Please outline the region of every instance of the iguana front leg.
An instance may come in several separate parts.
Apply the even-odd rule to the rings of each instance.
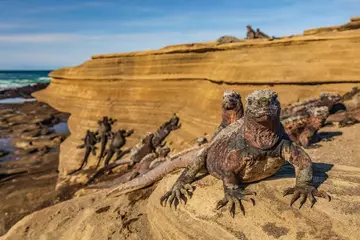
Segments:
[[[176,125],[175,125],[171,127],[171,130],[176,130],[180,128],[181,128],[181,123]]]
[[[245,209],[241,201],[248,201],[255,205],[255,199],[247,196],[250,195],[256,195],[256,192],[244,189],[244,188],[241,184],[241,180],[236,173],[240,171],[247,165],[247,161],[245,159],[246,152],[238,151],[234,150],[229,153],[224,161],[224,166],[223,171],[221,176],[222,178],[224,189],[224,198],[218,202],[216,208],[219,209],[229,204],[229,211],[231,216],[234,217],[235,213],[236,206],[238,206],[243,214],[245,216]]]
[[[128,137],[132,135],[134,133],[134,129],[131,129],[131,130],[125,133],[124,137]]]
[[[290,206],[301,197],[299,210],[303,205],[308,198],[311,203],[311,208],[316,202],[315,197],[327,198],[330,202],[331,198],[326,192],[317,190],[313,185],[313,180],[312,163],[310,158],[306,152],[302,148],[296,144],[292,142],[288,142],[283,145],[281,152],[281,156],[295,167],[296,177],[296,182],[295,187],[285,189],[284,196],[291,194],[293,194],[290,204]]]
[[[185,205],[187,201],[187,198],[191,198],[192,193],[194,189],[193,188],[190,183],[194,181],[196,176],[199,172],[205,168],[207,149],[203,149],[196,157],[194,161],[189,165],[186,168],[182,173],[173,186],[170,191],[166,192],[160,199],[160,204],[165,207],[167,202],[169,202],[170,208],[174,201],[176,201],[175,206],[183,200]]]

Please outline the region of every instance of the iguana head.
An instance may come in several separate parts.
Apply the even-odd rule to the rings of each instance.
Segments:
[[[157,148],[156,151],[159,155],[161,157],[166,157],[171,150],[169,150],[171,149],[167,147],[163,147],[161,148]]]
[[[180,119],[179,118],[176,114],[175,112],[170,120],[170,124],[176,126],[178,125]]]
[[[258,122],[266,122],[266,121],[278,119],[280,114],[280,103],[277,98],[277,93],[273,91],[268,89],[262,90],[257,90],[248,95],[246,99],[245,115],[253,119]]]
[[[227,110],[230,110],[235,109],[233,110],[242,109],[243,107],[241,102],[241,98],[240,94],[235,91],[231,90],[229,91],[224,91],[222,105],[223,108]]]
[[[329,104],[330,105],[331,105],[341,100],[341,96],[340,95],[336,93],[322,92],[320,95],[320,99],[325,102]]]
[[[126,130],[121,129],[117,131],[119,132],[118,133],[122,135],[124,135],[126,132]]]

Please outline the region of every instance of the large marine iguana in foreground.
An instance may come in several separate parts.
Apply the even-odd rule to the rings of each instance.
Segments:
[[[181,198],[185,197],[194,190],[190,184],[194,181],[196,174],[205,169],[212,175],[223,180],[225,198],[219,201],[217,207],[220,208],[230,203],[230,214],[234,217],[236,203],[240,206],[241,212],[246,213],[241,201],[255,201],[250,196],[256,193],[244,189],[242,184],[257,181],[273,175],[287,160],[295,167],[296,177],[295,187],[289,188],[284,191],[284,195],[293,194],[290,204],[292,204],[301,197],[300,207],[309,199],[312,207],[316,201],[315,197],[331,198],[325,191],[319,191],[313,186],[312,163],[310,158],[303,149],[291,141],[286,134],[279,119],[280,105],[275,92],[268,90],[258,90],[248,96],[244,118],[238,120],[224,129],[208,144],[203,147],[188,150],[171,158],[174,162],[165,163],[142,176],[124,184],[111,189],[106,195],[121,194],[145,187],[160,179],[168,173],[186,164],[189,164],[174,185],[161,199],[161,204],[168,202],[171,204],[175,201],[179,203]]]
[[[246,100],[246,106],[244,118],[237,121],[226,128],[217,135],[209,145],[200,151],[196,158],[184,171],[177,180],[172,188],[161,197],[160,202],[164,207],[168,201],[171,205],[175,201],[179,203],[181,199],[186,197],[193,192],[193,188],[190,184],[195,180],[195,176],[203,169],[207,170],[211,175],[223,181],[224,189],[224,198],[217,203],[217,210],[230,203],[230,214],[234,218],[236,205],[240,206],[240,210],[245,214],[244,206],[242,205],[242,201],[251,201],[255,203],[254,199],[248,195],[255,195],[255,192],[243,188],[244,183],[254,182],[268,177],[276,173],[285,162],[287,161],[295,167],[296,177],[296,182],[295,186],[284,191],[284,195],[293,194],[290,205],[300,198],[300,208],[309,199],[312,207],[316,201],[315,196],[331,199],[329,195],[323,191],[318,191],[313,184],[312,163],[310,158],[302,148],[291,141],[285,132],[280,120],[280,104],[277,98],[277,94],[270,90],[258,90],[249,95]]]

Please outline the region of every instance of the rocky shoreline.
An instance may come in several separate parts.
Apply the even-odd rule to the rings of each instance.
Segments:
[[[1,90],[0,93],[0,99],[12,98],[16,98],[20,97],[25,98],[32,98],[31,94],[36,91],[38,91],[46,88],[49,84],[50,83],[39,83],[39,84],[24,86],[25,87],[16,88]]]
[[[48,105],[30,98],[32,93],[44,88],[49,84],[38,84],[33,86],[28,86],[16,89],[5,90],[0,92],[0,99],[6,99],[8,103],[4,104],[0,103],[0,203],[0,235],[4,234],[18,221],[25,216],[33,212],[55,203],[63,199],[55,189],[58,173],[59,147],[60,143],[68,137],[69,133],[67,126],[67,122],[69,114],[59,112]],[[32,100],[31,101],[22,103],[19,98]]]

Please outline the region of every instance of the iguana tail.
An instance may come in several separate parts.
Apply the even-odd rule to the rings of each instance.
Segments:
[[[117,196],[143,188],[148,186],[163,178],[166,175],[172,172],[181,168],[185,168],[188,165],[193,161],[200,150],[207,145],[203,146],[191,148],[177,154],[166,161],[160,165],[153,169],[134,179],[119,186],[112,187],[107,193],[107,196]]]
[[[86,145],[86,149],[84,157],[80,167],[73,171],[67,174],[70,175],[71,175],[78,172],[84,168],[87,164],[88,158],[91,152],[91,148],[87,146]]]
[[[99,164],[100,162],[104,156],[105,152],[106,144],[107,144],[107,140],[108,140],[106,136],[102,136],[101,139],[101,149],[100,154],[98,160],[99,158]]]

